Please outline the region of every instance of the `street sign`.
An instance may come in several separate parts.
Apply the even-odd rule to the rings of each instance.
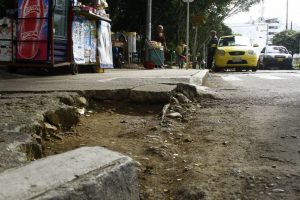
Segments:
[[[194,1],[195,0],[183,0],[184,3],[188,3],[189,2],[190,3]]]
[[[196,16],[192,16],[191,21],[194,26],[198,26],[204,24],[205,20],[204,16],[202,15],[194,15]]]

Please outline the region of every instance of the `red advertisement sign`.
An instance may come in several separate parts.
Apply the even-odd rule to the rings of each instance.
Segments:
[[[48,44],[47,46],[48,28],[48,10],[49,4],[48,0],[18,0],[18,24],[17,41],[18,39],[17,48],[17,56],[16,54],[17,59],[36,60],[41,60],[39,61],[47,60],[47,50]]]

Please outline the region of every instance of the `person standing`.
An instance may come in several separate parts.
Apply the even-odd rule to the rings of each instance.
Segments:
[[[153,36],[153,40],[157,42],[160,42],[163,47],[164,47],[164,50],[166,53],[167,49],[166,40],[164,32],[164,29],[162,25],[158,25],[156,30]]]
[[[167,48],[165,35],[164,33],[164,29],[162,25],[158,25],[156,31],[155,31],[153,36],[153,40],[160,43],[163,48],[163,51],[162,49],[158,50],[156,50],[155,55],[160,59],[158,59],[159,61],[155,63],[157,67],[164,67],[164,63],[166,56],[167,58],[169,54],[167,53],[169,52]]]
[[[184,63],[186,58],[185,57],[184,53],[186,52],[185,49],[186,49],[186,45],[182,43],[184,42],[181,41],[180,42],[177,46],[176,49],[177,59],[179,67],[179,69],[182,69],[183,67],[183,63]]]
[[[217,33],[216,31],[212,30],[210,33],[210,40],[207,47],[207,69],[212,69],[213,64],[214,54],[215,54],[218,42]]]

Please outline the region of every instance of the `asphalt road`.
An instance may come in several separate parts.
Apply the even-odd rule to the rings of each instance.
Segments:
[[[252,113],[251,117],[256,123],[258,119],[260,123],[252,124],[255,126],[262,132],[261,136],[271,140],[278,147],[279,144],[285,151],[277,155],[284,160],[288,160],[293,163],[300,165],[300,84],[300,71],[259,71],[255,73],[221,73],[212,76],[217,76],[222,86],[216,89],[228,98],[238,102],[248,104],[254,108],[248,111]],[[284,138],[289,138],[289,140],[284,140]],[[267,131],[267,136],[265,133]]]
[[[260,70],[254,73],[221,73],[219,74],[223,80],[229,83],[234,86],[239,87],[246,91],[251,91],[256,92],[250,95],[257,95],[261,97],[267,95],[275,95],[275,93],[280,96],[286,96],[286,98],[297,97],[299,98],[300,86],[299,88],[300,80],[300,71],[296,70],[290,71],[281,71],[277,70],[271,71],[266,71]]]
[[[241,162],[241,169],[247,171],[254,177],[248,180],[248,185],[243,193],[255,199],[300,199],[300,121],[300,71],[281,71],[275,70],[271,71],[243,72],[245,73],[228,72],[211,74],[208,82],[208,86],[217,91],[221,96],[222,100],[217,103],[217,107],[210,110],[207,114],[216,113],[220,113],[218,117],[223,116],[220,120],[224,125],[214,129],[214,131],[221,132],[224,137],[230,136],[228,140],[231,148],[226,150],[227,154],[223,157],[234,157],[233,162]],[[262,177],[258,181],[256,177]],[[228,130],[232,130],[231,134]]]

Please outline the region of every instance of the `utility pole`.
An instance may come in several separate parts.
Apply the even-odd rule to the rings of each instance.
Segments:
[[[187,1],[187,23],[186,36],[186,40],[187,44],[186,49],[186,69],[188,69],[189,65],[189,5],[190,1],[188,0]]]
[[[287,0],[286,11],[286,30],[288,30],[288,20],[289,12],[288,14],[289,10],[289,0]]]
[[[148,0],[147,7],[147,24],[146,37],[148,41],[151,41],[151,36],[152,28],[151,30],[152,24],[152,0]]]
[[[197,60],[196,58],[197,52],[197,43],[198,31],[198,27],[200,26],[196,25],[195,30],[195,34],[193,48],[192,56],[193,60],[193,68],[196,68],[196,64],[195,64]]]
[[[189,65],[189,24],[190,10],[189,3],[193,2],[195,0],[184,0],[182,1],[187,3],[187,20],[186,24],[187,22],[186,27],[186,46],[187,44],[186,49],[186,66],[187,64],[186,69]]]
[[[152,23],[152,0],[148,0],[147,5],[147,12],[146,31],[145,46],[146,50],[145,55],[145,60],[148,60],[149,58],[149,41],[151,41]]]
[[[261,11],[260,22],[263,22],[264,20],[265,6],[265,1],[263,0],[261,0]]]
[[[268,46],[269,42],[269,25],[267,22],[267,26],[266,37],[266,46]]]

